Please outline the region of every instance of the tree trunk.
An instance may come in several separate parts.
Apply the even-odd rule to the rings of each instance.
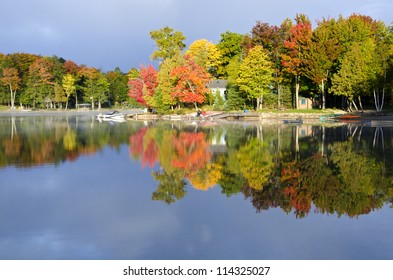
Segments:
[[[376,110],[377,112],[381,112],[383,108],[384,102],[385,88],[383,88],[382,99],[383,100],[380,100],[379,91],[377,93],[375,89],[374,90],[374,98]]]
[[[321,83],[321,87],[322,95],[321,93],[322,99],[322,109],[323,111],[326,107],[325,88],[324,84],[324,80],[322,80]]]
[[[15,101],[16,91],[13,91],[12,88],[11,84],[8,86],[10,87],[11,103],[11,109],[14,110],[15,108]]]
[[[359,102],[359,106],[360,106],[362,112],[363,112],[363,108],[361,98],[361,96],[358,97]]]
[[[259,109],[262,110],[263,108],[263,95],[261,95],[260,98],[260,102]]]
[[[296,78],[295,91],[295,100],[296,104],[295,105],[295,109],[299,109],[298,108],[299,95],[300,83],[298,82],[298,78]]]
[[[351,101],[351,102],[355,108],[356,111],[358,111],[358,108],[354,100]]]

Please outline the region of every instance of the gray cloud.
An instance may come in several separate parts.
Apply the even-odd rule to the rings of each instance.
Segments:
[[[119,65],[124,72],[133,67],[149,63],[149,57],[155,47],[149,36],[149,32],[167,25],[183,32],[188,44],[203,37],[216,43],[222,33],[228,30],[241,33],[249,32],[257,19],[278,25],[287,17],[292,18],[298,13],[305,13],[313,20],[325,17],[336,17],[341,14],[347,16],[354,12],[366,14],[389,23],[393,21],[390,11],[393,9],[393,3],[388,0],[366,0],[360,2],[356,0],[341,1],[321,0],[284,0],[270,1],[250,0],[241,2],[235,1],[213,1],[201,0],[197,2],[188,0],[103,0],[99,1],[87,0],[38,0],[34,1],[16,0],[6,0],[0,11],[0,53],[27,52],[45,55],[57,55],[77,62],[109,70]]]

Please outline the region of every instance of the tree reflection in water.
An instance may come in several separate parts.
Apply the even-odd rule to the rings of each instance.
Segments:
[[[12,166],[25,167],[46,164],[60,164],[66,161],[76,161],[80,156],[96,153],[106,146],[117,148],[125,144],[129,145],[130,156],[141,163],[142,168],[152,168],[152,176],[157,183],[156,189],[152,194],[152,199],[171,204],[187,196],[187,185],[199,190],[205,191],[213,188],[220,188],[222,193],[227,196],[241,194],[250,201],[258,212],[272,208],[280,208],[287,213],[293,213],[298,218],[306,217],[310,211],[341,216],[356,217],[380,208],[386,203],[392,203],[393,199],[393,147],[392,136],[393,128],[356,127],[352,125],[332,126],[303,126],[277,125],[204,123],[200,124],[172,123],[163,122],[146,124],[138,122],[128,122],[117,125],[96,122],[93,117],[62,116],[58,117],[32,118],[28,119],[12,117],[1,119],[0,148],[0,167]]]
[[[130,137],[130,151],[134,158],[141,160],[142,165],[148,161],[150,167],[158,164],[161,171],[152,173],[158,184],[158,189],[153,195],[153,199],[172,203],[186,196],[185,184],[186,180],[194,189],[203,190],[218,186],[228,196],[241,193],[250,200],[258,212],[277,206],[287,213],[293,212],[297,218],[305,217],[312,210],[319,213],[342,215],[356,217],[382,207],[384,203],[392,201],[392,175],[391,164],[386,161],[386,153],[392,153],[391,143],[380,145],[383,149],[378,149],[375,144],[374,129],[363,127],[361,137],[353,137],[348,126],[328,127],[310,126],[212,126],[195,128],[182,124],[175,126],[167,124],[160,124],[142,128]],[[391,129],[377,128],[391,135]],[[214,140],[218,138],[223,140],[219,143]]]

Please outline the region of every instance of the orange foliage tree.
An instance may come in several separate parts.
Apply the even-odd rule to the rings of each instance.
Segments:
[[[205,96],[208,92],[207,85],[210,80],[210,77],[206,70],[202,67],[197,65],[195,61],[189,55],[185,55],[186,64],[174,68],[170,75],[176,79],[176,85],[172,93],[172,98],[178,98],[179,102],[190,103],[194,103],[196,109],[197,107],[197,103],[203,103],[205,100]]]
[[[304,15],[296,15],[296,24],[290,30],[290,36],[289,40],[284,41],[286,52],[282,54],[282,64],[284,68],[284,71],[294,77],[295,83],[295,108],[298,108],[298,101],[300,85],[300,78],[303,74],[303,64],[302,66],[305,50],[310,46],[312,34],[312,26],[310,20]]]
[[[5,68],[3,71],[3,76],[0,80],[2,84],[8,86],[10,90],[11,109],[15,109],[15,105],[16,92],[20,87],[21,82],[21,78],[19,76],[18,70],[14,68]]]

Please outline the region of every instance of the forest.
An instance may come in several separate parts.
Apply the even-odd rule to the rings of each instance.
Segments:
[[[91,108],[130,106],[146,107],[159,113],[167,113],[175,109],[204,107],[217,110],[269,109],[298,108],[300,96],[311,99],[315,109],[336,108],[348,110],[359,110],[370,108],[381,111],[385,105],[393,105],[393,26],[388,26],[383,22],[364,15],[354,14],[348,17],[324,18],[313,24],[305,14],[297,14],[294,20],[286,19],[278,26],[258,20],[247,35],[228,31],[221,34],[217,44],[204,39],[196,40],[187,47],[185,43],[186,37],[182,32],[169,27],[151,31],[150,36],[157,46],[150,58],[158,65],[141,65],[139,69],[133,68],[124,74],[119,68],[107,72],[55,56],[49,57],[26,53],[0,54],[0,103],[13,109],[24,108],[68,109],[78,107],[81,103],[90,104]],[[209,83],[215,79],[227,80],[227,88],[224,96],[209,89]]]

